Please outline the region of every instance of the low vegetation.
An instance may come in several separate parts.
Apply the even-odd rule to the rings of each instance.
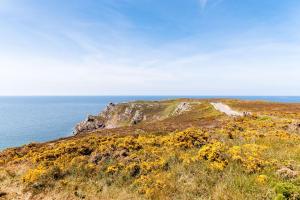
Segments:
[[[94,131],[93,133],[42,144],[31,144],[18,148],[7,149],[0,154],[0,190],[3,194],[3,198],[10,199],[29,195],[31,199],[51,198],[62,199],[277,199],[300,199],[300,178],[297,173],[300,169],[300,136],[296,130],[290,128],[300,116],[298,111],[299,105],[289,105],[289,110],[268,110],[268,103],[262,102],[255,103],[266,109],[262,114],[248,106],[253,115],[249,116],[232,118],[218,112],[211,107],[208,100],[203,100],[198,104],[194,104],[192,110],[177,117],[171,117],[157,122],[143,123],[139,125],[109,130]],[[228,100],[228,104],[237,109],[243,109],[243,102]]]

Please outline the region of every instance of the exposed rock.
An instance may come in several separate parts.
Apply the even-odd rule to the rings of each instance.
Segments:
[[[179,115],[186,111],[189,111],[191,109],[191,105],[189,103],[185,102],[180,102],[182,103],[179,103],[172,114],[173,115]]]
[[[249,112],[244,111],[243,114],[244,117],[251,116],[252,114],[253,113]]]
[[[106,127],[105,126],[104,121],[95,116],[91,116],[91,115],[84,121],[79,123],[75,126],[74,135],[86,132],[91,131],[98,129],[102,129]]]
[[[300,122],[294,122],[289,125],[288,126],[288,131],[300,134]]]
[[[132,124],[137,124],[143,120],[143,113],[139,110],[137,110],[134,115],[131,121]]]
[[[124,113],[123,116],[123,117],[128,118],[132,115],[133,110],[133,106],[128,107],[126,108]]]
[[[116,106],[116,104],[112,103],[111,101],[106,107],[100,114],[100,116],[101,116],[105,118],[110,118],[112,115],[112,113],[114,109]]]
[[[298,172],[291,169],[287,167],[282,167],[281,169],[277,170],[276,174],[282,178],[287,179],[292,179],[297,177],[299,173]]]
[[[114,128],[118,127],[121,123],[120,122],[126,121],[130,120],[133,114],[133,112],[136,108],[135,104],[130,103],[124,104],[119,104],[109,103],[106,107],[99,115],[100,116],[88,116],[88,118],[82,122],[78,123],[75,127],[74,134],[79,134],[99,129],[105,129]],[[121,110],[123,106],[127,106],[125,110]]]
[[[97,116],[90,116],[85,120],[77,124],[74,130],[74,134],[80,134],[93,131],[99,129],[106,129],[117,128],[123,126],[134,125],[142,122],[143,121],[155,121],[164,119],[169,116],[172,115],[170,107],[174,105],[170,104],[155,102],[130,102],[128,103],[118,103],[120,104],[109,103],[103,111]],[[189,110],[191,107],[189,103],[182,102],[184,103],[179,103],[177,107],[174,112],[174,115],[178,115],[185,111]]]

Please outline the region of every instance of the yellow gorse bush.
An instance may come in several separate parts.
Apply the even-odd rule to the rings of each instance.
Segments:
[[[261,145],[253,144],[244,144],[246,145],[238,146],[234,146],[229,149],[228,152],[232,160],[241,162],[243,167],[244,167],[247,172],[254,172],[262,170],[265,167],[271,163],[263,158],[262,153],[268,148],[266,147]]]
[[[79,175],[83,173],[90,174],[97,173],[103,171],[105,174],[115,176],[124,175],[134,179],[134,185],[138,186],[143,179],[151,177],[155,174],[169,171],[173,164],[180,163],[187,165],[198,162],[208,162],[211,169],[220,171],[224,170],[230,162],[239,162],[246,172],[253,173],[262,170],[271,163],[267,159],[262,156],[267,147],[255,144],[245,144],[232,146],[212,137],[208,132],[198,129],[190,128],[183,131],[175,132],[165,135],[146,135],[115,137],[116,136],[91,136],[75,142],[62,142],[55,146],[47,147],[34,151],[31,151],[21,159],[30,160],[36,166],[28,171],[22,178],[25,183],[31,184],[44,177],[53,176],[49,171],[54,165],[59,169],[61,176],[71,174]],[[152,192],[144,190],[148,194]]]
[[[41,166],[41,165],[33,169],[30,169],[23,177],[23,181],[26,183],[31,183],[29,184],[35,183],[43,176],[47,174],[48,170],[45,166]]]
[[[267,180],[268,182],[268,177],[265,175],[258,175],[256,178],[256,182],[260,184],[266,184]]]
[[[228,163],[227,159],[226,161],[226,156],[225,154],[226,150],[226,146],[222,143],[218,141],[213,141],[213,142],[204,146],[199,150],[198,155],[197,155],[199,159],[204,159],[209,161],[210,162],[210,166],[214,169],[221,170],[223,170]]]
[[[279,126],[270,118],[257,118],[245,117],[227,121],[225,126],[208,131],[204,129],[190,128],[183,131],[177,131],[166,134],[112,135],[108,136],[92,135],[78,139],[61,141],[57,143],[32,148],[23,154],[15,154],[11,150],[9,159],[0,160],[1,164],[26,161],[29,165],[29,169],[22,177],[23,182],[29,187],[37,183],[43,183],[45,188],[49,182],[62,179],[67,185],[66,177],[88,177],[92,179],[98,177],[112,184],[122,183],[145,197],[155,199],[156,195],[176,190],[178,186],[169,184],[171,180],[180,175],[175,174],[176,169],[182,167],[182,170],[188,170],[194,166],[208,167],[212,172],[225,173],[227,169],[235,165],[239,166],[245,174],[263,173],[264,170],[274,166],[277,162],[275,158],[267,154],[271,144],[261,145],[257,141],[266,138],[275,142],[285,141],[299,141],[299,136],[288,133],[282,128],[287,122],[283,120]],[[266,184],[270,178],[266,175],[257,175],[254,182],[261,185]],[[197,176],[197,169],[191,172]]]
[[[175,134],[168,137],[165,137],[165,144],[169,145],[170,146],[178,147],[188,149],[186,148],[200,147],[205,144],[206,144],[209,138],[209,134],[208,133],[198,129],[192,128],[190,128],[186,130],[181,132],[175,133]]]

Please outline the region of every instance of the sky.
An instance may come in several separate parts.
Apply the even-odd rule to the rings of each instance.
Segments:
[[[285,95],[300,95],[300,0],[294,0],[162,0],[6,0],[0,0],[0,95],[159,95]]]

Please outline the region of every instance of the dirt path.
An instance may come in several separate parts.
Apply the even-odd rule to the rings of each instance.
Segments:
[[[244,113],[243,112],[239,112],[231,109],[228,105],[221,103],[211,103],[211,105],[213,105],[215,109],[219,111],[224,113],[229,116],[244,116]]]

